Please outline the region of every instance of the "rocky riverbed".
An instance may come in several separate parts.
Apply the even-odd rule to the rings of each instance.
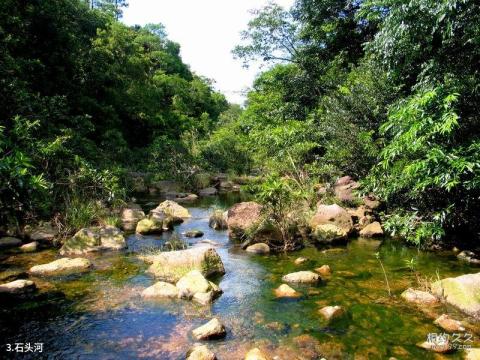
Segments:
[[[45,357],[59,358],[132,359],[180,359],[189,358],[210,359],[213,353],[219,359],[339,359],[432,359],[436,358],[457,359],[467,356],[462,350],[441,354],[419,347],[434,334],[459,334],[463,345],[478,346],[478,329],[474,318],[441,301],[421,302],[422,294],[409,292],[402,296],[406,289],[429,290],[427,285],[437,280],[480,271],[472,265],[459,261],[453,253],[421,252],[390,240],[357,238],[345,245],[332,248],[309,248],[286,254],[246,251],[230,243],[226,230],[215,230],[209,227],[209,217],[213,212],[228,208],[233,202],[213,197],[187,204],[190,216],[174,228],[174,232],[194,249],[207,246],[219,254],[225,272],[201,273],[188,274],[192,269],[185,270],[173,285],[162,285],[161,280],[148,270],[152,265],[144,260],[171,239],[173,233],[168,231],[152,234],[126,234],[125,241],[127,248],[72,256],[88,259],[74,264],[79,270],[48,274],[30,271],[34,265],[51,263],[62,257],[53,249],[25,252],[18,249],[1,249],[0,283],[16,282],[10,291],[26,293],[12,303],[2,302],[0,326],[0,334],[4,343],[42,343]],[[35,358],[34,354],[10,354],[8,358]],[[177,295],[186,288],[195,290],[184,299]],[[203,237],[185,237],[192,230],[203,232]],[[389,294],[380,260],[385,268],[391,295]],[[170,296],[149,296],[157,290]],[[143,205],[143,210],[147,215],[151,209]],[[208,276],[208,281],[202,281],[203,275]]]

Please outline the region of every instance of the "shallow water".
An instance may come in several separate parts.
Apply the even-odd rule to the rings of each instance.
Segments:
[[[208,342],[209,347],[216,352],[219,359],[242,359],[249,347],[258,346],[282,359],[387,359],[392,356],[402,359],[432,359],[438,356],[416,347],[416,343],[426,341],[428,333],[443,333],[433,323],[432,317],[445,312],[460,316],[454,310],[440,306],[421,311],[401,300],[398,295],[409,286],[418,287],[423,281],[479,271],[458,261],[451,253],[437,254],[418,251],[395,242],[357,239],[335,251],[309,248],[286,255],[257,256],[247,254],[228,242],[227,231],[214,231],[208,227],[208,217],[215,207],[227,207],[234,199],[211,198],[188,208],[193,217],[174,229],[180,234],[190,229],[199,229],[205,233],[204,238],[189,240],[192,246],[206,238],[218,243],[217,250],[225,264],[226,274],[216,280],[225,293],[210,307],[201,306],[185,301],[144,301],[140,296],[140,291],[154,283],[154,279],[145,273],[146,265],[135,256],[148,248],[160,246],[171,235],[153,236],[129,235],[128,251],[93,256],[94,270],[84,275],[36,279],[42,291],[36,301],[26,302],[2,310],[0,335],[3,343],[43,343],[43,354],[7,354],[9,358],[93,359],[184,359],[186,351],[196,342],[190,337],[191,330],[215,316],[222,320],[228,331],[226,339]],[[330,265],[334,274],[315,287],[294,287],[304,295],[296,300],[274,299],[273,290],[281,284],[281,277],[289,272],[316,268],[324,264]],[[52,261],[57,255],[52,249],[35,254],[2,253],[0,275],[7,271],[26,270],[30,265]],[[324,322],[317,311],[325,305],[342,305],[347,311],[347,316],[330,324]],[[375,255],[378,251],[385,267],[393,297],[389,297],[379,261]],[[299,266],[293,263],[298,256],[308,257],[309,262]],[[416,273],[406,266],[406,261],[414,258]],[[461,358],[461,352],[444,356],[452,359]]]

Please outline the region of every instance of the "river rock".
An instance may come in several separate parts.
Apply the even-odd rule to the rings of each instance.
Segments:
[[[480,264],[480,260],[477,255],[474,252],[466,250],[465,251],[461,251],[457,256],[458,259],[472,264]]]
[[[200,271],[196,270],[192,270],[182,277],[179,280],[176,284],[177,289],[181,292],[186,292],[192,294],[201,293],[205,293],[211,290],[211,286],[208,280],[204,277]]]
[[[192,298],[192,300],[202,305],[208,305],[212,303],[214,299],[214,295],[213,291],[208,291],[210,292],[199,292],[194,294]]]
[[[51,244],[55,239],[59,231],[49,223],[44,223],[32,228],[26,227],[25,231],[28,236],[31,240],[46,244]]]
[[[187,352],[187,356],[186,359],[189,360],[215,360],[217,359],[214,353],[208,349],[208,347],[204,345],[196,345],[191,349]]]
[[[145,214],[141,208],[140,209],[138,205],[137,206],[126,208],[123,209],[121,215],[122,228],[126,231],[132,231],[136,229],[137,223],[141,220],[145,218]]]
[[[351,215],[344,209],[336,204],[328,205],[322,205],[322,204],[317,207],[317,211],[310,221],[310,225],[315,239],[320,242],[329,243],[335,240],[343,239],[347,237],[353,229],[353,223]]]
[[[198,340],[205,340],[221,338],[225,337],[226,333],[226,330],[224,326],[217,318],[214,318],[207,323],[197,328],[192,331],[193,336]]]
[[[201,237],[205,234],[202,231],[198,230],[190,230],[185,233],[185,236],[191,238],[196,238]]]
[[[435,342],[425,341],[425,342],[417,344],[417,346],[426,350],[432,351],[438,353],[446,353],[451,351],[450,344],[448,339],[442,340],[444,339],[442,339]]]
[[[301,265],[309,261],[308,260],[308,259],[304,257],[297,257],[299,258],[295,259],[294,264],[297,265]]]
[[[19,247],[22,243],[22,241],[20,239],[12,237],[2,237],[4,238],[0,238],[0,249],[4,249],[14,247]]]
[[[267,360],[269,359],[261,350],[257,348],[252,348],[254,349],[249,350],[244,359],[245,360]]]
[[[352,179],[350,176],[345,176],[338,179],[335,184],[334,187],[335,196],[341,201],[346,202],[351,202],[359,200],[358,196],[353,192],[360,187],[360,184]]]
[[[227,219],[227,211],[215,210],[213,214],[210,216],[209,221],[209,227],[213,228],[215,230],[224,230],[228,228]]]
[[[322,266],[315,269],[316,272],[323,276],[330,276],[332,272],[330,266],[328,265],[322,265]]]
[[[367,208],[373,210],[377,209],[380,205],[380,201],[373,195],[372,194],[368,195],[363,198],[363,202]]]
[[[285,297],[288,298],[297,298],[301,296],[301,294],[286,284],[283,284],[274,290],[275,295],[277,298],[281,298]]]
[[[384,233],[380,223],[377,221],[374,222],[369,224],[364,227],[360,232],[360,236],[369,238],[374,237],[379,237],[383,236]]]
[[[39,245],[37,241],[33,241],[33,242],[28,243],[21,246],[20,245],[20,250],[23,252],[27,253],[28,252],[33,252],[37,251]]]
[[[159,254],[155,255],[140,256],[143,260],[152,264],[147,271],[159,279],[170,282],[177,282],[183,276],[192,270],[199,270],[203,276],[208,277],[215,275],[223,275],[225,271],[223,263],[220,257],[213,247],[206,246],[202,246],[184,250],[163,252]]]
[[[30,280],[20,279],[8,283],[0,284],[0,294],[17,295],[23,295],[31,293],[36,290],[36,286],[34,282]]]
[[[417,304],[421,304],[428,305],[437,303],[438,301],[437,297],[428,292],[417,290],[410,288],[401,293],[401,297],[403,298],[408,302],[409,302]]]
[[[113,226],[107,225],[108,226],[84,228],[80,230],[72,237],[67,239],[60,250],[60,255],[72,254],[79,255],[91,252],[103,250],[120,250],[126,248],[126,242],[121,230]]]
[[[296,272],[288,274],[282,277],[283,282],[296,283],[318,283],[321,279],[319,275],[311,271],[298,271],[300,272]]]
[[[257,254],[267,254],[270,252],[270,248],[267,244],[263,243],[258,243],[251,245],[246,248],[246,252]]]
[[[31,274],[38,275],[64,274],[69,273],[78,273],[87,271],[91,266],[90,260],[83,258],[62,258],[46,264],[32,266],[29,271]]]
[[[179,294],[177,287],[172,284],[160,281],[142,291],[142,297],[147,298],[177,298]]]
[[[138,222],[136,226],[135,232],[138,234],[144,235],[153,234],[159,234],[163,232],[164,228],[164,223],[163,221],[159,221],[151,218],[146,218],[148,219],[143,219]]]
[[[235,240],[240,240],[244,237],[248,230],[257,224],[260,220],[263,207],[259,204],[255,202],[243,202],[233,205],[228,211],[227,223],[230,237]]]
[[[325,319],[329,321],[339,317],[343,316],[345,312],[343,308],[341,306],[335,305],[337,306],[326,306],[319,310],[319,314],[322,315]]]
[[[155,210],[157,211],[161,210],[162,211],[168,216],[172,217],[173,218],[190,218],[191,216],[188,210],[184,207],[171,200],[166,200],[160,204]]]
[[[218,190],[216,188],[212,187],[208,187],[208,188],[201,189],[199,192],[199,195],[202,197],[214,196],[218,194]]]
[[[434,325],[435,324],[439,326],[445,330],[449,332],[462,332],[466,329],[462,326],[461,322],[452,318],[448,315],[447,314],[443,314],[434,321]]]
[[[480,273],[473,274],[468,274],[453,278],[448,278],[434,282],[431,286],[433,294],[441,298],[445,302],[456,307],[467,314],[479,318],[480,316]]]

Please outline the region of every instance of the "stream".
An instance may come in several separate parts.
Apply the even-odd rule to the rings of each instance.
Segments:
[[[95,269],[85,274],[39,278],[32,278],[41,290],[36,300],[23,302],[1,312],[0,333],[3,343],[43,343],[43,353],[8,353],[8,358],[34,359],[185,359],[185,354],[196,342],[191,336],[191,330],[216,316],[226,325],[227,335],[225,339],[205,342],[219,359],[242,359],[248,350],[256,346],[281,359],[387,359],[392,356],[401,359],[435,359],[437,355],[416,347],[417,343],[425,341],[429,333],[443,333],[442,329],[435,326],[429,312],[436,314],[447,313],[460,317],[455,311],[442,305],[422,311],[403,301],[399,295],[409,287],[418,287],[428,281],[477,271],[468,265],[458,261],[453,253],[439,253],[423,252],[394,241],[355,239],[334,249],[306,248],[294,253],[264,256],[248,254],[229,242],[227,231],[216,231],[208,227],[208,219],[214,208],[226,208],[238,199],[214,197],[186,206],[193,216],[174,229],[179,235],[191,229],[203,230],[204,237],[187,240],[193,246],[205,239],[211,240],[224,263],[226,274],[214,280],[222,289],[224,294],[209,307],[182,300],[146,301],[140,295],[141,291],[156,281],[145,272],[147,265],[137,258],[138,254],[160,246],[172,235],[167,233],[157,236],[128,235],[128,251],[89,255]],[[327,263],[333,270],[333,275],[316,286],[293,286],[304,295],[298,299],[276,299],[272,291],[281,284],[281,277],[290,272],[313,269]],[[32,265],[46,263],[58,257],[56,250],[51,249],[32,254],[13,252],[1,253],[0,272],[25,271]],[[328,324],[323,321],[317,310],[326,305],[342,305],[347,311],[347,316]],[[386,269],[392,296],[388,296],[384,275],[376,255],[377,251]],[[156,206],[160,199],[144,199],[144,210]],[[294,261],[299,255],[310,259],[306,264],[295,265]],[[461,352],[441,356],[449,359],[461,358]],[[412,258],[415,265],[414,270],[406,265]]]

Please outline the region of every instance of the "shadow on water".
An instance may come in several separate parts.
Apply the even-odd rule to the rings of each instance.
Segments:
[[[225,293],[210,307],[203,307],[187,301],[143,301],[140,292],[155,281],[145,272],[147,266],[135,256],[146,248],[159,247],[172,235],[144,236],[128,235],[128,251],[91,256],[95,269],[87,273],[68,277],[34,278],[41,290],[36,299],[1,306],[0,335],[4,343],[43,343],[43,354],[18,354],[17,358],[88,359],[183,359],[187,351],[195,342],[191,337],[191,330],[215,316],[221,319],[228,331],[226,339],[209,342],[209,347],[216,352],[219,359],[242,359],[249,347],[258,346],[283,359],[315,359],[323,357],[330,359],[383,359],[394,356],[400,359],[434,359],[433,354],[417,348],[415,344],[426,340],[428,332],[441,332],[427,315],[403,303],[398,295],[409,286],[418,287],[418,275],[427,280],[476,271],[459,262],[450,254],[437,254],[418,251],[395,242],[358,239],[341,248],[327,250],[307,248],[295,253],[265,256],[249,255],[229,243],[227,231],[216,231],[208,227],[208,217],[214,208],[226,208],[239,199],[213,197],[188,205],[192,217],[174,229],[179,235],[195,228],[205,233],[201,239],[187,239],[192,247],[207,238],[215,246],[224,263],[226,274],[216,280]],[[282,276],[289,272],[313,269],[325,264],[330,265],[334,273],[316,286],[294,286],[302,295],[299,299],[275,299],[273,290],[280,285]],[[36,254],[2,254],[1,274],[11,271],[23,271],[33,264],[51,261],[57,256],[53,251],[47,250]],[[347,311],[346,315],[330,323],[323,321],[317,310],[326,305],[342,305]],[[383,273],[375,255],[378,251],[386,269],[393,297],[388,297]],[[144,205],[157,206],[159,199],[140,199]],[[294,261],[299,255],[310,259],[304,264],[295,266]],[[416,275],[405,263],[413,258],[416,265]],[[453,353],[445,358],[461,358],[461,353]],[[439,312],[453,310],[440,307]],[[8,353],[8,358],[14,358],[15,353]]]

